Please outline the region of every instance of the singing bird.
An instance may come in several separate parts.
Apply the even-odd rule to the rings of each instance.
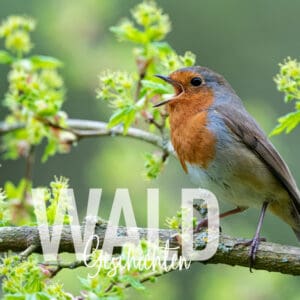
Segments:
[[[300,195],[295,181],[287,165],[254,119],[246,110],[237,94],[223,76],[205,67],[196,66],[177,70],[168,76],[155,75],[175,87],[175,95],[170,99],[157,103],[155,107],[167,105],[170,121],[171,141],[184,171],[189,174],[193,182],[214,192],[218,199],[231,203],[236,208],[219,215],[223,217],[241,212],[251,207],[261,208],[260,216],[255,235],[249,244],[250,268],[252,267],[259,244],[261,227],[267,209],[291,226],[300,242]]]

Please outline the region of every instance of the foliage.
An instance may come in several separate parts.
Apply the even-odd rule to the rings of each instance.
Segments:
[[[133,123],[138,124],[144,121],[150,126],[148,130],[153,131],[157,130],[164,136],[165,129],[168,129],[167,111],[154,109],[152,105],[166,97],[170,97],[172,90],[170,86],[163,83],[153,75],[158,74],[167,74],[181,67],[194,65],[195,61],[195,55],[190,52],[186,52],[183,56],[178,55],[164,39],[171,28],[169,17],[158,7],[154,1],[145,1],[137,6],[131,11],[132,20],[126,19],[122,21],[119,25],[111,28],[118,40],[133,43],[134,47],[133,51],[134,59],[136,63],[137,71],[129,73],[122,71],[107,71],[99,76],[100,86],[97,92],[97,96],[108,103],[113,108],[113,112],[108,123],[108,127],[113,127],[122,123],[125,136],[128,129]],[[166,160],[165,153],[161,153],[160,155],[147,153],[145,156],[146,160],[145,165],[147,178],[152,179],[156,178],[159,174]]]
[[[294,111],[283,116],[278,119],[279,124],[275,127],[271,134],[271,135],[275,135],[279,134],[283,132],[290,133],[293,129],[297,127],[300,122],[300,63],[296,60],[289,57],[280,65],[280,71],[275,78],[276,85],[279,91],[284,93],[284,100],[286,103],[294,101],[295,111]]]
[[[6,201],[6,196],[2,189],[0,189],[0,226],[5,226],[9,224],[10,216],[10,214],[8,210],[8,205]]]
[[[177,211],[176,215],[171,217],[169,217],[166,219],[166,223],[167,227],[171,229],[176,230],[180,233],[183,222],[183,217],[186,213],[187,215],[187,210],[183,208],[179,211]],[[193,228],[195,228],[197,224],[197,220],[194,216],[193,221]],[[206,212],[202,214],[202,218],[206,216]],[[187,225],[189,225],[188,223]]]
[[[145,153],[145,174],[144,174],[147,179],[155,179],[161,171],[164,165],[164,162],[160,155],[156,153]]]
[[[151,259],[155,254],[155,257],[163,257],[163,251],[155,245],[152,244],[146,241],[141,241],[139,245],[125,244],[122,248],[121,254],[112,258],[109,264],[109,268],[99,268],[95,274],[91,273],[89,274],[90,276],[86,279],[81,278],[80,280],[83,285],[84,289],[83,293],[87,299],[111,299],[110,297],[116,297],[112,299],[119,299],[123,297],[125,288],[130,286],[139,291],[145,291],[145,287],[142,283],[145,281],[150,281],[154,282],[156,277],[163,273],[162,268],[160,264],[153,264],[153,260]],[[96,267],[108,259],[102,250],[97,250],[93,252],[90,265]]]
[[[71,132],[66,130],[67,114],[61,109],[65,99],[65,89],[63,80],[59,73],[62,63],[55,58],[41,55],[28,55],[34,46],[30,34],[34,31],[36,24],[30,17],[12,16],[5,20],[0,27],[0,37],[4,40],[5,50],[0,50],[0,64],[9,65],[8,82],[8,89],[3,102],[8,112],[5,122],[9,125],[18,125],[16,130],[10,131],[3,136],[1,147],[5,159],[17,159],[23,156],[26,160],[26,176],[17,184],[7,181],[0,193],[0,226],[36,225],[36,217],[42,212],[37,205],[34,209],[30,192],[32,185],[30,170],[32,166],[35,147],[47,140],[47,145],[43,153],[42,161],[46,161],[48,157],[59,152],[67,152],[76,138]],[[167,74],[180,67],[193,65],[196,57],[188,51],[182,56],[178,55],[164,39],[171,28],[169,17],[152,1],[144,1],[132,10],[132,20],[125,19],[117,26],[110,28],[118,40],[133,43],[133,57],[137,68],[136,72],[116,71],[106,71],[99,77],[100,85],[97,90],[97,96],[109,104],[113,111],[108,124],[109,128],[122,125],[125,135],[132,124],[147,126],[150,132],[157,131],[164,139],[168,125],[167,111],[154,109],[152,105],[172,94],[172,88],[160,82],[154,75],[158,73]],[[160,248],[145,241],[136,246],[129,244],[124,246],[120,255],[112,257],[109,268],[101,268],[95,276],[81,279],[83,297],[87,299],[124,299],[124,289],[130,286],[141,291],[145,290],[144,281],[153,281],[164,272],[159,264],[152,266],[149,254],[164,256]],[[52,277],[60,270],[59,261],[54,268],[40,261],[39,257],[33,254],[27,256],[8,255],[3,258],[0,267],[0,273],[3,280],[2,289],[6,299],[74,299],[74,297],[65,292],[61,284],[53,282]],[[62,190],[68,188],[68,180],[62,177],[53,179],[45,194],[46,215],[49,224],[53,226]],[[156,178],[164,167],[168,153],[164,152],[145,153],[145,176],[150,179]],[[99,249],[91,254],[90,264],[96,266],[100,259],[104,259],[106,254]],[[69,224],[71,218],[66,214],[63,224]],[[179,212],[177,216],[178,230],[181,217]],[[142,265],[137,266],[136,261],[143,261]]]
[[[65,126],[65,122],[67,115],[61,109],[64,99],[64,86],[63,81],[58,71],[62,64],[59,60],[51,57],[37,55],[26,57],[24,55],[29,53],[33,46],[29,33],[35,29],[35,21],[27,17],[11,16],[4,21],[0,28],[0,38],[4,38],[6,50],[0,51],[0,64],[8,64],[10,68],[8,79],[9,86],[3,102],[10,112],[6,118],[6,124],[24,124],[24,129],[9,133],[5,136],[1,145],[5,153],[3,158],[15,159],[22,157],[28,157],[33,146],[39,145],[45,138],[48,142],[42,160],[46,161],[49,156],[53,155],[57,152],[66,152],[69,148],[59,128]],[[53,123],[56,126],[48,126]]]
[[[10,216],[5,225],[11,225],[20,226],[30,224],[34,219],[32,203],[23,200],[27,199],[28,194],[27,193],[31,187],[31,183],[26,179],[24,178],[19,181],[20,182],[16,185],[9,181],[6,182],[4,186],[5,198],[4,206],[3,206],[5,210],[5,214]]]
[[[40,212],[36,207],[35,211],[30,197],[29,201],[24,203],[23,198],[25,187],[28,183],[26,179],[22,179],[17,186],[9,181],[5,182],[4,191],[0,190],[0,226],[9,226],[36,225],[36,217]],[[66,209],[67,207],[62,196],[62,190],[68,188],[68,180],[63,177],[58,178],[56,176],[50,184],[50,188],[45,188],[45,195],[44,199],[46,207],[46,214],[49,225],[53,225],[55,218],[58,205],[58,201],[60,201],[60,206]],[[69,224],[69,216],[65,215],[64,224]]]
[[[63,291],[62,285],[55,283],[49,283],[49,273],[45,272],[39,265],[37,258],[32,256],[23,262],[19,256],[9,256],[4,258],[3,257],[0,267],[0,274],[4,277],[2,285],[2,289],[5,294],[3,299],[8,300],[21,300],[34,299],[39,300],[68,299],[72,299],[71,295]]]
[[[46,141],[47,145],[43,152],[42,161],[46,161],[51,156],[60,153],[68,152],[76,138],[71,132],[66,130],[67,115],[62,109],[65,99],[65,91],[64,82],[60,74],[61,62],[55,58],[42,55],[29,55],[34,46],[30,36],[37,24],[33,19],[22,16],[11,16],[4,21],[0,27],[0,37],[4,42],[5,49],[0,51],[0,64],[9,65],[8,88],[3,103],[8,112],[5,122],[11,125],[17,125],[22,128],[10,132],[3,136],[1,147],[5,159],[17,159],[24,156],[27,165],[31,164],[35,147]],[[125,136],[130,126],[135,125],[146,127],[149,131],[159,133],[164,140],[169,126],[167,111],[153,108],[153,104],[169,97],[173,89],[156,78],[154,74],[167,74],[181,67],[194,65],[196,57],[191,51],[180,55],[164,40],[171,29],[171,24],[168,16],[151,0],[145,0],[132,10],[130,19],[124,19],[117,26],[113,26],[111,30],[119,41],[131,43],[133,47],[133,59],[136,64],[136,72],[120,70],[115,71],[107,70],[100,75],[97,96],[111,107],[112,113],[107,127],[122,126]],[[145,291],[144,281],[153,281],[164,272],[160,265],[151,266],[151,261],[147,255],[151,251],[158,255],[162,255],[160,248],[143,240],[138,246],[128,244],[124,246],[120,255],[113,256],[108,268],[100,268],[98,273],[86,278],[80,278],[82,295],[86,299],[124,299],[127,286],[141,291]],[[60,269],[60,260],[52,267],[40,261],[40,257],[33,254],[26,256],[8,254],[1,259],[0,270],[4,299],[76,299],[71,295],[65,292],[62,285],[51,280]],[[36,217],[40,212],[38,208],[34,210],[29,191],[32,185],[30,173],[27,169],[26,176],[16,184],[8,181],[0,191],[0,226],[36,225]],[[294,101],[295,111],[279,119],[279,124],[271,134],[277,134],[284,131],[289,132],[295,128],[300,121],[300,62],[288,58],[280,67],[280,73],[274,78],[279,91],[284,93],[286,102]],[[63,177],[54,179],[47,190],[45,200],[48,224],[53,226],[58,205],[58,200],[62,190],[68,187],[68,180]],[[159,152],[145,152],[145,176],[149,179],[155,179],[164,167],[168,155],[165,151]],[[166,220],[166,225],[171,229],[181,231],[184,210],[180,210],[176,215]],[[92,253],[89,264],[97,270],[97,264],[106,256],[102,250],[97,250]],[[197,209],[204,217],[208,209],[200,205]],[[65,215],[64,224],[69,224],[71,217]],[[134,263],[139,260],[144,261],[141,268]],[[192,223],[196,227],[196,218]]]
[[[104,100],[109,101],[110,105],[114,108],[114,112],[109,121],[108,127],[111,128],[117,125],[122,122],[124,125],[124,133],[126,133],[129,127],[135,119],[137,113],[143,106],[144,98],[136,104],[133,99],[134,89],[134,83],[136,80],[133,75],[126,72],[107,72],[100,77],[101,88],[98,91],[98,96]]]
[[[13,53],[18,55],[18,57],[22,57],[23,54],[27,53],[31,50],[33,46],[28,33],[35,29],[36,24],[34,20],[26,17],[16,16],[10,16],[2,25],[0,28],[0,37],[5,38],[5,47]],[[2,55],[10,56],[9,54],[2,51]],[[10,58],[13,60],[13,57]]]
[[[4,277],[2,289],[5,294],[4,299],[72,299],[71,295],[64,292],[61,284],[50,282],[50,277],[51,273],[46,269],[41,268],[38,259],[33,255],[23,261],[20,256],[11,256],[3,257],[0,267],[0,274]],[[33,214],[33,203],[27,203],[27,205],[21,209],[22,205],[21,198],[27,181],[23,178],[17,186],[10,182],[6,182],[5,187],[5,191],[0,191],[0,226],[19,225],[36,225],[36,217],[40,212],[36,209]],[[46,213],[49,225],[53,225],[56,214],[58,204],[58,200],[61,194],[62,190],[68,188],[68,180],[62,177],[56,178],[50,184],[50,188],[46,190],[45,198],[46,206]],[[69,216],[65,215],[64,224],[69,224]]]
[[[54,224],[57,210],[59,201],[60,201],[60,208],[65,210],[68,209],[72,209],[72,208],[68,206],[68,202],[67,201],[63,196],[64,196],[62,192],[67,189],[68,189],[68,179],[61,177],[59,178],[55,177],[54,182],[53,180],[50,184],[50,188],[47,189],[45,195],[44,199],[46,203],[45,204],[47,208],[46,210],[46,214],[49,226]],[[70,219],[69,215],[65,215],[64,220],[64,224],[68,224],[70,223]],[[37,207],[36,209],[35,207],[35,216],[39,216],[40,212]]]

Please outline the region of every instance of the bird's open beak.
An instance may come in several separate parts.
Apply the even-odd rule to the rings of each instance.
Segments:
[[[152,106],[156,108],[157,107],[167,104],[168,102],[172,100],[173,99],[169,99],[162,101]]]
[[[176,82],[169,77],[170,76],[158,75],[153,75],[167,82],[168,83],[170,83],[172,85]]]
[[[182,87],[181,84],[174,80],[168,76],[158,75],[154,75],[157,77],[172,85],[172,86],[176,88],[180,88],[182,91]],[[158,107],[166,104],[173,99],[171,98],[172,99],[168,99],[160,102],[154,105],[153,107]]]

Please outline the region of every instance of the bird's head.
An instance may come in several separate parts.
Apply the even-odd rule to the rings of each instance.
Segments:
[[[181,105],[192,103],[200,108],[202,105],[204,109],[207,104],[207,102],[211,102],[215,92],[221,89],[224,89],[228,91],[232,91],[232,89],[225,79],[220,75],[213,71],[205,67],[197,66],[193,67],[184,68],[177,70],[169,75],[170,76],[156,75],[156,76],[170,84],[174,87],[175,95],[171,98],[163,101],[153,106],[157,107],[168,104],[173,106],[180,103]]]

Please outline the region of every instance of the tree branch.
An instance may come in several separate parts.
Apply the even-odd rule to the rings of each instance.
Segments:
[[[272,243],[265,242],[261,242],[255,263],[254,269],[259,269],[293,275],[300,275],[300,248]],[[0,227],[0,252],[5,252],[10,250],[16,252],[21,252],[26,250],[31,245],[37,246],[35,248],[31,247],[35,253],[41,253],[41,246],[37,227],[23,226],[25,227]],[[221,233],[219,246],[217,252],[210,260],[203,262],[205,264],[215,264],[219,263],[234,266],[234,265],[249,267],[249,262],[248,256],[249,246],[236,245],[244,240],[230,237]],[[74,248],[70,226],[64,226],[62,233],[59,252],[65,252],[74,253]],[[169,248],[174,248],[179,247],[178,241],[175,237],[176,231],[165,229],[159,229],[159,236],[160,242],[163,246],[169,240]],[[106,224],[96,225],[95,234],[99,237],[100,247],[102,247],[106,229]],[[138,228],[139,234],[141,239],[147,239],[148,230],[143,228]],[[126,227],[118,227],[118,236],[126,236]],[[194,241],[201,239],[201,233],[194,235]],[[204,245],[197,245],[196,241],[196,249],[200,250]]]
[[[74,261],[70,263],[63,262],[51,263],[41,263],[40,265],[43,267],[47,268],[47,269],[50,273],[50,277],[53,277],[58,274],[61,270],[66,269],[73,269],[71,270],[81,267],[85,267],[87,263],[91,260],[87,259],[86,261]]]
[[[75,119],[67,119],[67,128],[61,128],[59,129],[72,132],[77,138],[79,140],[90,137],[113,136],[119,136],[128,137],[140,140],[151,144],[160,148],[170,154],[174,154],[173,148],[169,140],[164,140],[159,136],[140,129],[131,127],[125,135],[124,135],[122,126],[117,126],[113,128],[109,129],[106,122],[85,120]],[[8,125],[3,122],[0,122],[0,136],[16,130],[24,128],[24,125],[20,124]],[[52,126],[51,124],[47,123],[47,125]],[[55,124],[52,125],[55,126]]]

